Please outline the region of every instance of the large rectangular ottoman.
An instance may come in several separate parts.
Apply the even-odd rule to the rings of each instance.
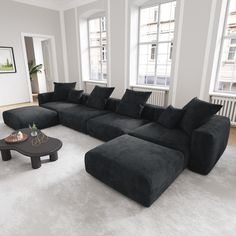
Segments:
[[[134,137],[127,135],[123,135],[91,150],[85,154],[85,167],[87,172],[101,181],[130,198],[138,202],[147,207],[149,207],[167,188],[176,178],[181,173],[185,166],[184,161],[184,156],[182,152],[165,147]]]
[[[50,127],[59,124],[58,116],[57,112],[41,107],[37,106],[29,106],[31,107],[26,107],[18,108],[10,110],[3,112],[3,119],[6,125],[16,130],[29,127],[29,123],[31,126],[33,122],[36,124],[37,128],[42,129]]]

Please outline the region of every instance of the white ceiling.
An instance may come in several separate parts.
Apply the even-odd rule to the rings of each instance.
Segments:
[[[72,8],[78,6],[86,4],[97,0],[11,0],[18,2],[32,5],[47,8],[57,10],[64,10]]]

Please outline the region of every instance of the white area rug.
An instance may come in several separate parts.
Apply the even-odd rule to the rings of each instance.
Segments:
[[[104,235],[108,236],[117,235],[157,236],[162,235],[166,236],[191,235],[210,235],[214,236],[221,235],[230,236],[236,235],[236,148],[228,147],[222,158],[209,176],[201,176],[186,169],[179,177],[150,208],[145,208],[132,201],[108,187],[86,173],[84,167],[84,153],[103,142],[62,126],[58,126],[43,130],[47,135],[59,138],[64,142],[63,148],[59,152],[59,160],[52,163],[44,163],[40,169],[36,170],[31,169],[30,159],[15,152],[12,153],[13,157],[11,161],[5,162],[0,161],[0,236],[83,236]],[[0,138],[4,137],[12,131],[0,121]]]

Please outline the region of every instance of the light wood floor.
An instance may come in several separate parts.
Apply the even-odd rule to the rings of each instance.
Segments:
[[[0,112],[2,112],[9,109],[12,109],[24,106],[32,106],[37,105],[37,102],[32,102],[34,103],[25,103],[13,105],[8,106],[0,107]],[[229,140],[228,145],[235,146],[236,146],[236,128],[231,128]]]

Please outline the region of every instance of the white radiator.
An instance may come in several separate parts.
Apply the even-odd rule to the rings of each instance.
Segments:
[[[224,116],[228,117],[230,120],[232,125],[235,126],[236,126],[236,97],[231,97],[219,96],[215,95],[217,96],[211,96],[211,102],[215,104],[219,104],[223,106],[221,110],[220,110],[218,114]]]
[[[165,107],[167,103],[167,99],[168,91],[164,90],[160,90],[148,88],[146,88],[132,87],[133,90],[138,91],[151,91],[152,93],[148,101],[146,102],[149,104],[156,105],[160,106]]]

